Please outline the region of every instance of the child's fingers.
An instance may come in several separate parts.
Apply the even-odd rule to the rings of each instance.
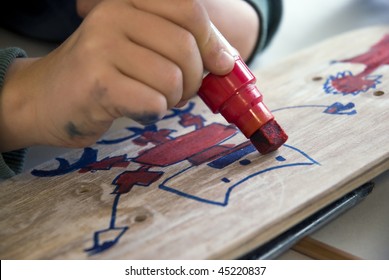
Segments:
[[[136,8],[161,16],[188,30],[194,36],[202,58],[205,68],[211,72],[218,74],[225,74],[232,70],[234,63],[233,57],[227,53],[224,45],[215,32],[211,27],[210,21],[206,10],[198,0],[164,0],[162,5],[156,5],[156,0],[129,0],[129,3]]]
[[[129,40],[138,46],[154,52],[163,58],[175,64],[178,71],[174,71],[170,68],[163,69],[163,66],[158,69],[159,73],[155,76],[154,85],[149,83],[147,84],[158,89],[165,87],[168,81],[175,86],[180,80],[180,84],[181,95],[178,100],[171,95],[171,89],[161,91],[168,99],[169,108],[175,106],[181,98],[188,99],[196,93],[201,83],[203,71],[203,66],[201,56],[195,39],[193,35],[185,29],[161,17],[148,13],[134,9],[128,9],[128,12],[122,15],[126,18],[132,18],[132,23],[123,27]],[[146,72],[154,71],[151,69],[146,71],[145,67],[153,68],[155,66],[152,62],[157,60],[156,55],[152,55],[148,58],[146,52],[143,57],[144,65],[137,65]],[[123,60],[133,60],[134,63],[140,63],[140,59],[134,54],[127,54],[127,58],[123,57]],[[141,69],[137,76],[142,75]],[[129,62],[127,69],[132,64]],[[161,86],[155,85],[159,82]]]

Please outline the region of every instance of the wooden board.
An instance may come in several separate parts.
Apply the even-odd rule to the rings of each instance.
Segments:
[[[184,108],[170,112],[166,118],[154,126],[142,127],[136,124],[128,128],[106,136],[94,146],[72,152],[0,184],[0,255],[1,259],[222,259],[236,258],[273,238],[324,206],[389,168],[389,27],[376,27],[357,31],[330,39],[265,70],[255,72],[266,103],[290,137],[287,143],[274,153],[262,156],[257,153],[242,135],[217,115],[213,115],[198,98]]]

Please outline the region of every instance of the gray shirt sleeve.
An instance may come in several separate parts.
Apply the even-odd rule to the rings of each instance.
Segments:
[[[256,45],[254,51],[246,62],[249,64],[255,56],[265,49],[269,44],[274,36],[278,28],[281,21],[282,13],[282,0],[244,0],[248,3],[255,9],[258,15],[260,22],[260,28]]]

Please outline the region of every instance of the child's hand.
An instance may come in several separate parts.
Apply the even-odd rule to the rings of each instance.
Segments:
[[[222,45],[212,30],[206,10],[197,0],[104,0],[90,12],[76,32],[57,49],[45,57],[38,59],[17,59],[8,71],[0,100],[0,132],[0,150],[4,151],[39,144],[72,147],[80,147],[92,144],[108,129],[115,118],[126,116],[144,124],[150,123],[162,118],[166,111],[180,102],[188,99],[195,94],[201,83],[204,68],[216,74],[226,74],[232,69],[234,61],[232,57],[224,52]]]

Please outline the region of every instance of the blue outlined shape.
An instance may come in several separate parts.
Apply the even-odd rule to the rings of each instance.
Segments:
[[[290,145],[284,144],[283,146],[287,148],[291,149],[297,152],[309,161],[305,162],[297,162],[278,165],[269,167],[253,173],[237,182],[228,188],[224,196],[221,200],[213,200],[202,197],[195,195],[190,194],[186,192],[179,190],[173,187],[167,186],[168,182],[178,176],[190,169],[195,166],[190,166],[167,178],[159,185],[159,189],[172,193],[179,196],[199,202],[217,206],[226,207],[229,202],[230,196],[233,190],[246,181],[252,178],[265,173],[271,171],[288,167],[304,166],[317,165],[321,164],[309,156],[309,155],[297,148]],[[228,178],[223,177],[221,180],[224,182],[227,182]],[[280,162],[277,158],[276,160]]]
[[[124,128],[127,130],[133,132],[131,135],[125,136],[120,138],[112,139],[101,140],[97,142],[96,143],[96,144],[105,145],[112,145],[121,143],[126,141],[143,135],[144,133],[149,132],[155,132],[158,130],[156,124],[151,124],[153,125],[149,125],[142,127],[144,128],[136,127],[130,127]]]
[[[115,197],[112,209],[110,223],[108,228],[101,230],[95,232],[93,236],[93,246],[84,250],[89,255],[94,255],[100,253],[109,249],[118,243],[120,239],[129,228],[128,226],[120,227],[115,227],[117,208],[121,194],[116,194]],[[108,235],[112,235],[115,237],[108,239],[104,239],[104,235],[107,233],[111,233]]]
[[[156,125],[154,124],[150,124],[152,125],[147,125],[142,128],[140,127],[130,127],[124,128],[127,130],[133,133],[129,135],[120,138],[112,139],[104,139],[97,142],[96,143],[96,144],[105,145],[112,145],[127,141],[142,135],[146,132],[155,132],[158,130]],[[189,102],[189,103],[186,108],[182,109],[176,108],[172,108],[170,114],[166,115],[163,119],[164,120],[172,118],[177,117],[180,115],[186,114],[191,112],[195,106],[195,102]],[[176,130],[171,130],[171,132],[176,132]]]
[[[353,115],[357,113],[357,111],[353,108],[355,108],[355,104],[351,102],[347,103],[348,104],[343,104],[339,102],[336,102],[330,105],[300,105],[283,107],[272,110],[272,113],[280,111],[294,109],[315,108],[325,108],[324,112],[323,113],[335,115]]]
[[[230,153],[224,156],[218,158],[207,164],[209,166],[216,169],[222,169],[227,166],[235,162],[245,156],[257,150],[255,148],[253,145],[249,145],[241,149],[232,153]]]
[[[58,168],[51,170],[41,170],[33,169],[31,172],[32,175],[39,177],[50,177],[62,175],[81,169],[86,166],[97,161],[97,156],[98,150],[87,147],[88,148],[84,148],[83,154],[81,156],[75,163],[71,164],[70,164],[68,160],[61,158],[56,158],[56,159],[59,163],[59,164]]]
[[[370,89],[374,89],[376,88],[378,84],[382,83],[381,81],[382,75],[368,75],[365,77],[360,77],[360,79],[364,79],[364,80],[373,82],[372,85],[357,90],[353,92],[343,92],[338,90],[332,85],[333,81],[344,78],[348,76],[353,77],[358,77],[358,75],[354,75],[351,71],[348,70],[337,73],[336,75],[330,75],[324,83],[323,86],[323,90],[324,90],[326,94],[332,94],[355,95],[353,96],[369,91]]]
[[[353,115],[357,113],[357,111],[353,108],[355,108],[355,104],[350,102],[350,103],[345,104],[345,105],[339,102],[335,102],[335,103],[331,105],[326,108],[323,113],[331,114],[344,115]]]

